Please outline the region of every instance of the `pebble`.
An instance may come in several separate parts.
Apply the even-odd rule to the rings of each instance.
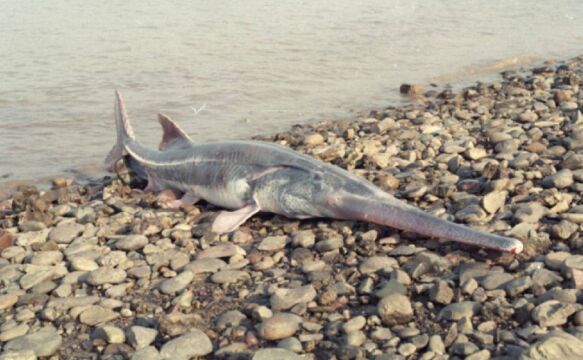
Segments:
[[[91,285],[95,286],[107,284],[118,284],[123,282],[126,278],[127,274],[124,270],[116,268],[106,267],[102,267],[90,272],[87,277],[86,282]]]
[[[410,301],[407,296],[399,294],[391,294],[382,298],[378,303],[377,310],[380,317],[385,325],[392,326],[405,323],[411,320],[413,316],[413,309]]]
[[[30,263],[35,265],[48,266],[55,265],[63,260],[63,254],[59,251],[55,250],[53,251],[42,251],[33,256],[30,260]]]
[[[69,259],[70,265],[72,270],[75,271],[79,271],[88,272],[96,270],[100,267],[99,266],[96,261],[90,258],[82,256],[76,256]]]
[[[226,267],[227,263],[222,260],[215,258],[204,258],[195,260],[185,266],[183,270],[188,271],[195,275],[207,273],[214,273]]]
[[[112,310],[98,305],[90,306],[82,312],[79,317],[79,321],[84,324],[92,326],[104,323],[115,319],[119,317],[119,314]]]
[[[143,235],[130,235],[122,237],[115,242],[115,247],[120,250],[129,251],[137,250],[141,249],[146,246],[149,242],[147,237]]]
[[[445,305],[450,304],[452,300],[454,295],[453,291],[449,285],[444,281],[438,281],[432,288],[430,292],[430,297],[432,301]]]
[[[158,333],[155,329],[153,329],[141,326],[131,326],[128,331],[127,336],[129,344],[133,346],[137,350],[148,347],[155,339]]]
[[[278,348],[282,348],[291,351],[295,353],[299,353],[303,351],[303,348],[301,342],[295,337],[291,337],[281,340],[277,343]]]
[[[392,271],[393,269],[398,267],[398,262],[394,258],[386,256],[372,256],[363,261],[359,266],[359,270],[362,274],[366,274],[375,273],[382,270],[388,272]]]
[[[37,331],[14,339],[6,343],[3,349],[6,352],[17,352],[21,351],[32,350],[36,356],[43,357],[48,357],[53,355],[58,350],[62,343],[62,338],[54,328],[46,327],[40,329]]]
[[[183,290],[191,283],[194,278],[194,274],[189,271],[184,271],[173,278],[167,279],[161,282],[159,288],[162,293],[171,295],[179,292]]]
[[[304,358],[289,350],[280,348],[264,348],[257,351],[251,360],[271,360],[275,359],[282,360],[301,360]]]
[[[244,255],[247,253],[241,247],[228,243],[227,244],[223,244],[215,246],[210,247],[202,251],[197,254],[197,259],[210,258],[219,258],[230,257],[238,255]]]
[[[136,350],[133,355],[132,354],[131,360],[160,360],[162,359],[160,354],[157,349],[153,346],[149,346],[144,348]]]
[[[29,331],[30,327],[26,324],[25,323],[21,323],[21,324],[15,326],[9,329],[1,331],[0,334],[0,342],[6,342],[18,337],[25,335]]]
[[[545,177],[542,181],[543,186],[547,187],[551,187],[559,189],[563,189],[570,186],[574,183],[573,172],[569,169],[562,169],[556,173]]]
[[[286,313],[276,313],[271,317],[264,320],[258,327],[258,333],[261,338],[268,340],[280,340],[294,335],[299,329],[301,321],[300,317],[294,314]]]
[[[308,248],[312,247],[315,243],[315,238],[316,240],[315,234],[310,230],[303,230],[305,231],[300,231],[295,234],[294,235],[292,239],[292,245],[295,247],[299,247]]]
[[[1,354],[0,355],[0,360],[37,360],[37,356],[35,355],[34,351],[30,350],[21,350],[23,351],[11,352],[7,351]]]
[[[345,323],[342,327],[343,331],[348,334],[349,333],[363,329],[366,324],[366,318],[363,316],[356,316]]]
[[[460,320],[461,318],[474,316],[479,310],[481,308],[480,304],[475,302],[469,301],[461,301],[463,302],[458,302],[448,305],[441,310],[439,314],[439,317],[447,320],[456,321]]]
[[[71,222],[60,222],[55,228],[51,230],[50,234],[48,235],[48,239],[55,242],[59,244],[67,244],[71,243],[74,239],[82,233],[86,226],[77,223]]]
[[[288,240],[287,236],[270,236],[263,239],[257,247],[257,250],[275,252],[284,249],[286,245]]]
[[[15,244],[19,246],[24,246],[22,247],[30,246],[34,244],[41,244],[46,242],[51,229],[43,229],[45,230],[26,232],[17,234]]]
[[[126,341],[126,337],[124,332],[121,328],[114,326],[108,325],[97,327],[94,331],[92,337],[95,338],[101,339],[105,341],[110,344],[122,344]]]
[[[182,360],[188,360],[194,357],[207,355],[213,351],[213,346],[208,336],[200,330],[195,328],[189,332],[165,343],[160,350],[161,359]]]
[[[537,223],[545,214],[547,210],[546,208],[538,203],[533,202],[519,205],[514,214],[514,218],[516,222]]]
[[[250,278],[250,276],[247,272],[238,270],[222,270],[217,272],[211,276],[212,282],[219,284],[225,284],[234,283],[246,280]]]
[[[545,327],[562,325],[567,323],[568,317],[575,313],[577,309],[571,304],[566,304],[556,300],[548,300],[535,307],[532,311],[532,319],[541,326]]]
[[[508,196],[508,192],[504,191],[492,191],[484,196],[482,200],[482,205],[487,212],[491,214],[495,213],[502,208],[505,204]]]
[[[5,295],[0,295],[0,310],[5,310],[10,308],[15,304],[17,303],[19,297],[15,294],[7,294]]]
[[[313,300],[317,295],[316,291],[312,285],[308,285],[290,289],[277,289],[270,298],[270,303],[272,310],[276,311],[287,310],[291,308],[297,304],[307,303]]]
[[[558,359],[578,359],[583,358],[583,341],[572,335],[562,332],[553,332],[544,337],[531,345],[520,355],[520,360],[535,360]]]

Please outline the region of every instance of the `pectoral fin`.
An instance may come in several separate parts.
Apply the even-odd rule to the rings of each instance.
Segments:
[[[254,204],[243,207],[238,210],[229,212],[225,211],[221,212],[214,221],[212,225],[212,231],[219,234],[231,232],[238,228],[242,224],[248,219],[255,214],[260,211],[260,207]]]
[[[186,205],[193,205],[199,201],[200,199],[189,193],[185,193],[181,198],[176,200],[169,201],[164,205],[168,208],[177,209],[181,207],[179,206]]]

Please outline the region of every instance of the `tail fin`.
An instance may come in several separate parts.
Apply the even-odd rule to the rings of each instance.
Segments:
[[[329,201],[329,205],[336,215],[341,218],[365,221],[387,226],[431,237],[440,238],[444,240],[451,240],[461,243],[513,253],[520,253],[523,249],[523,244],[518,240],[476,230],[466,226],[447,221],[418,209],[391,197],[383,197],[379,199],[370,199],[354,195],[347,194],[332,197]]]
[[[117,138],[116,143],[110,151],[105,160],[105,166],[108,171],[113,172],[115,165],[125,154],[124,147],[124,141],[127,139],[135,140],[135,137],[129,121],[123,100],[119,91],[115,90],[115,118]]]

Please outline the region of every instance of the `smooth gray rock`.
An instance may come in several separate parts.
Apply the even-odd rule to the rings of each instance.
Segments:
[[[304,358],[291,351],[286,349],[280,348],[265,348],[257,351],[253,357],[252,360],[300,360]]]
[[[13,351],[15,352],[27,350],[32,350],[36,356],[43,357],[47,357],[53,355],[58,350],[62,343],[62,339],[61,337],[54,328],[46,327],[36,332],[16,338],[6,343],[3,350],[6,352]]]
[[[188,333],[180,336],[169,341],[162,346],[160,353],[162,359],[181,360],[188,360],[194,357],[207,355],[213,351],[213,346],[209,338],[205,333],[198,329],[194,328]]]

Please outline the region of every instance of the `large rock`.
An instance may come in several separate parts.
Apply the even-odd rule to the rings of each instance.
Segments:
[[[576,312],[576,307],[572,304],[563,302],[556,300],[548,300],[534,308],[531,313],[532,319],[544,327],[562,325],[566,323],[569,316]]]
[[[583,341],[574,336],[563,332],[558,331],[556,332],[552,332],[539,341],[533,344],[521,354],[519,360],[529,360],[572,359],[583,359]]]
[[[53,355],[58,350],[62,343],[62,339],[55,329],[46,327],[48,328],[42,328],[37,332],[19,337],[10,341],[5,345],[3,350],[6,352],[17,352],[27,350],[32,350],[36,356],[43,357],[47,357]]]

